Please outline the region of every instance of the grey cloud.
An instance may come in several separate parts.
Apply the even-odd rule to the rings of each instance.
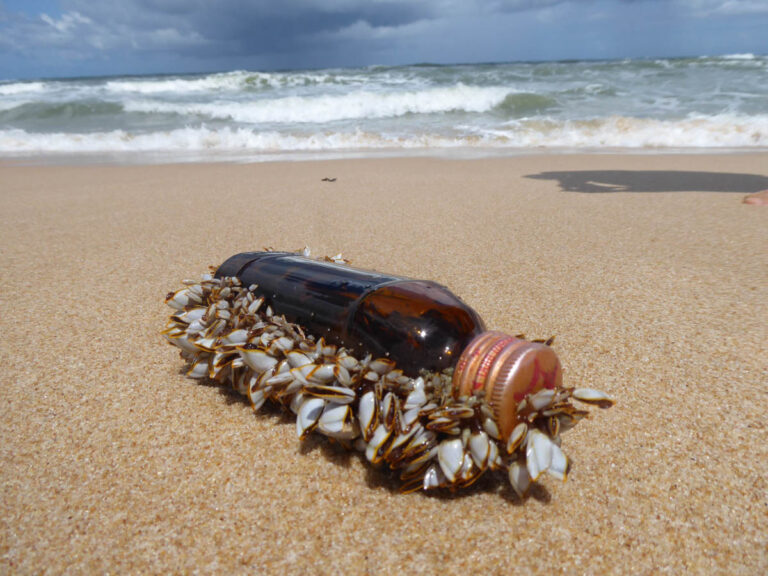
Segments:
[[[768,1],[764,0],[670,0],[666,3],[665,0],[620,0],[625,3],[662,2],[682,9],[695,16],[705,17],[715,15],[738,15],[760,13],[768,13]]]
[[[437,12],[434,3],[395,1],[333,0],[320,3],[307,0],[245,2],[238,0],[221,0],[215,3],[198,0],[129,0],[94,3],[88,0],[68,0],[62,4],[68,13],[92,21],[92,32],[102,38],[105,45],[118,49],[121,41],[133,49],[154,50],[162,49],[161,30],[169,40],[168,48],[178,50],[189,55],[200,56],[215,54],[220,56],[264,54],[275,51],[281,52],[307,49],[307,42],[321,33],[337,31],[361,21],[375,28],[400,26],[426,18],[434,18]],[[32,31],[32,36],[44,39],[44,27],[37,22],[37,30]]]
[[[687,24],[689,20],[718,21],[768,9],[765,0],[235,0],[60,0],[61,14],[17,14],[0,4],[0,65],[8,69],[28,63],[56,74],[72,72],[56,67],[60,65],[78,73],[141,71],[203,70],[258,66],[267,68],[354,65],[432,60],[533,58],[571,55],[573,51],[560,45],[578,36],[574,50],[581,50],[585,39],[593,38],[573,25],[593,26],[595,14],[620,25],[630,22],[625,15],[653,13],[673,17]],[[626,37],[616,37],[614,46],[627,46]],[[602,42],[612,34],[610,27],[599,35]],[[72,61],[91,63],[90,68],[72,65]]]
[[[45,51],[53,46],[64,47],[68,42],[72,51],[79,50],[85,58],[89,49],[116,50],[127,48],[134,50],[154,50],[171,49],[194,55],[216,52],[221,55],[244,55],[304,49],[315,39],[333,40],[334,34],[355,25],[364,25],[373,30],[404,27],[417,22],[446,19],[457,15],[532,10],[564,2],[560,0],[436,0],[421,2],[402,0],[289,0],[284,1],[262,0],[248,2],[241,0],[118,0],[95,2],[91,0],[63,0],[61,5],[64,12],[61,17],[19,17],[9,26],[0,26],[0,32],[12,38],[6,44],[28,53]]]
[[[765,0],[698,0],[691,3],[704,13],[714,15],[720,14],[725,15],[736,15],[747,14],[768,13],[768,2]]]

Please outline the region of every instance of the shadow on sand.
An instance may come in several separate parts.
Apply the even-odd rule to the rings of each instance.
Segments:
[[[754,174],[678,171],[636,171],[614,170],[599,170],[595,171],[560,171],[546,172],[524,176],[527,178],[543,180],[557,180],[563,191],[594,193],[623,192],[717,192],[754,193],[768,188],[768,177]]]
[[[299,452],[303,457],[317,449],[330,462],[341,469],[346,474],[351,468],[352,459],[356,459],[365,464],[365,483],[370,489],[385,490],[393,494],[399,494],[403,482],[398,479],[399,471],[393,471],[382,465],[377,467],[368,464],[364,455],[360,452],[346,448],[339,442],[318,434],[311,434],[306,438],[300,441]],[[506,473],[499,471],[486,471],[475,484],[452,491],[448,488],[426,491],[417,491],[417,495],[442,500],[456,500],[483,493],[496,494],[509,505],[520,506],[530,499],[547,504],[553,499],[549,490],[543,484],[533,484],[527,494],[522,498],[517,495],[510,484]],[[267,402],[259,409],[257,417],[268,418],[274,425],[285,426],[295,429],[295,417],[288,409],[273,402]],[[227,386],[207,378],[196,380],[197,384],[215,389],[224,396],[228,405],[248,405],[248,400]],[[186,366],[178,370],[179,375],[186,375],[190,367]]]

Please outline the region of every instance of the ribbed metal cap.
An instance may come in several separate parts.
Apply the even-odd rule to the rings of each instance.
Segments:
[[[524,340],[499,332],[483,332],[473,339],[461,355],[454,372],[452,384],[454,397],[467,396],[484,389],[486,400],[492,408],[502,439],[508,438],[517,423],[517,405],[528,395],[544,388],[551,389],[562,385],[562,368],[555,352],[547,345]]]

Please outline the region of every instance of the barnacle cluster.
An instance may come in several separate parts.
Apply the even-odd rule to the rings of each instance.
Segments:
[[[544,472],[560,480],[565,479],[570,465],[560,446],[560,435],[588,413],[572,405],[571,400],[610,406],[611,399],[597,390],[565,388],[543,389],[524,398],[517,406],[517,424],[507,439],[501,436],[493,411],[481,393],[456,398],[451,382],[452,370],[406,375],[389,358],[355,357],[349,351],[305,332],[302,327],[275,313],[256,285],[244,287],[238,278],[216,278],[206,273],[200,281],[186,281],[184,289],[168,294],[166,301],[175,311],[162,333],[189,364],[188,376],[199,379],[210,378],[246,396],[256,411],[268,400],[277,403],[296,415],[296,430],[300,439],[317,432],[361,453],[373,464],[383,464],[399,472],[402,492],[469,486],[488,470],[505,470],[513,488],[521,497]]]

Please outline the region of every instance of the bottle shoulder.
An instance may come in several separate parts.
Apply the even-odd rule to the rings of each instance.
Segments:
[[[484,323],[475,311],[442,285],[429,281],[404,279],[385,284],[368,293],[359,301],[351,318],[349,327],[350,337],[375,353],[385,351],[398,361],[399,365],[405,370],[442,369],[455,364],[464,346],[475,336],[484,330]]]

